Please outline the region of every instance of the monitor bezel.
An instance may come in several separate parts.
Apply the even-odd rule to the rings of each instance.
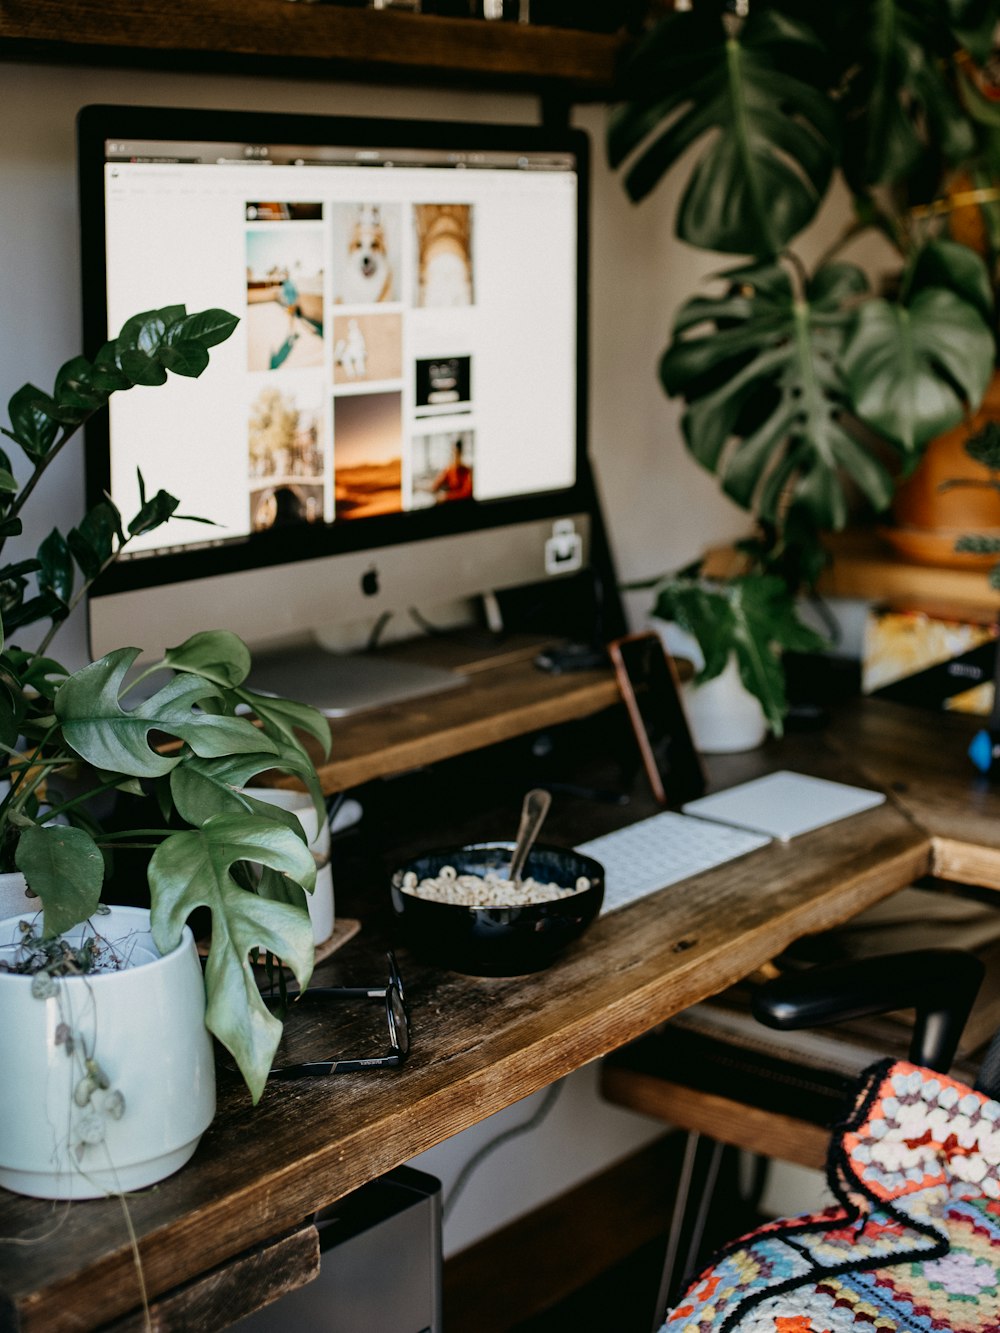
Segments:
[[[583,130],[559,126],[463,122],[94,104],[81,109],[77,122],[84,353],[92,358],[108,337],[104,173],[106,140],[152,139],[243,142],[253,144],[330,144],[370,147],[573,153],[577,182],[576,365],[576,481],[562,490],[366,518],[363,522],[307,525],[258,533],[226,544],[208,544],[116,562],[103,573],[89,593],[95,597],[253,569],[341,555],[516,524],[591,508],[587,452],[589,201],[590,177],[589,139]],[[86,426],[86,490],[88,507],[105,498],[110,482],[109,413],[101,411]],[[179,496],[185,510],[197,512],[189,497]]]

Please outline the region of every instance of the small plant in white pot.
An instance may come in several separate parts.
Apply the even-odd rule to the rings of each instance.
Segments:
[[[315,949],[305,894],[313,889],[317,869],[298,816],[243,789],[264,771],[277,770],[301,780],[323,811],[316,773],[299,732],[309,734],[326,751],[330,733],[323,716],[309,707],[247,690],[251,656],[238,637],[223,631],[196,634],[143,672],[132,671],[139,652],[126,646],[71,674],[48,655],[53,636],[92,583],[133,537],[169,520],[179,502],[161,490],[147,498],[140,477],[141,509],[127,524],[108,498],[89,511],[73,531],[49,533],[36,556],[0,567],[0,781],[0,868],[25,877],[15,914],[0,923],[0,1066],[0,1185],[45,1197],[88,1197],[151,1183],[183,1165],[214,1114],[214,1068],[209,1031],[230,1051],[257,1102],[282,1030],[258,993],[250,961],[265,952],[282,959],[304,988],[311,973]],[[26,455],[31,473],[21,485],[0,451],[0,546],[21,532],[21,512],[58,450],[113,392],[166,382],[168,371],[196,377],[208,364],[210,347],[228,337],[238,321],[221,310],[192,314],[177,306],[136,316],[91,361],[77,356],[60,370],[51,395],[27,384],[9,400],[10,437]],[[101,906],[107,860],[114,845],[152,848],[148,873],[150,909]],[[156,798],[153,826],[106,833],[94,817],[94,800],[110,793]],[[211,942],[203,979],[187,918],[200,907],[211,913]],[[134,686],[155,671],[167,680],[148,699]],[[16,647],[11,636],[34,626],[36,647]]]
[[[706,752],[727,752],[753,748],[764,740],[768,727],[780,737],[787,708],[782,651],[818,652],[829,646],[824,639],[800,620],[785,582],[777,575],[751,573],[716,582],[702,578],[696,568],[655,581],[652,616],[667,625],[667,647],[675,656],[691,656],[697,672],[686,687],[688,712],[697,748]],[[684,640],[672,634],[675,627],[688,637]]]

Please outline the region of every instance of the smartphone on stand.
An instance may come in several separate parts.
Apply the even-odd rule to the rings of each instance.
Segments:
[[[677,671],[659,636],[653,632],[643,632],[616,639],[607,647],[652,793],[660,805],[677,807],[703,794],[706,787],[705,774],[687,722]]]

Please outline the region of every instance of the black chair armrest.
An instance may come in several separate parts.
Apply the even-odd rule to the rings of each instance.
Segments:
[[[974,955],[958,949],[926,949],[821,966],[799,973],[789,973],[761,987],[752,1000],[753,1015],[766,1026],[782,1030],[821,1026],[904,1009],[915,1009],[916,1017],[909,1053],[912,1062],[946,1073],[984,976],[984,965]]]

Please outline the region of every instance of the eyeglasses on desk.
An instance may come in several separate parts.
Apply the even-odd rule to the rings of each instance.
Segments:
[[[398,1067],[406,1060],[410,1050],[411,1032],[403,982],[394,954],[390,949],[386,955],[389,979],[382,985],[370,987],[344,986],[315,986],[300,992],[285,992],[293,1004],[359,999],[383,1001],[389,1043],[387,1053],[381,1056],[328,1059],[296,1062],[273,1067],[269,1075],[277,1081],[352,1072],[375,1068]],[[278,997],[267,997],[268,1004],[278,1004]]]

